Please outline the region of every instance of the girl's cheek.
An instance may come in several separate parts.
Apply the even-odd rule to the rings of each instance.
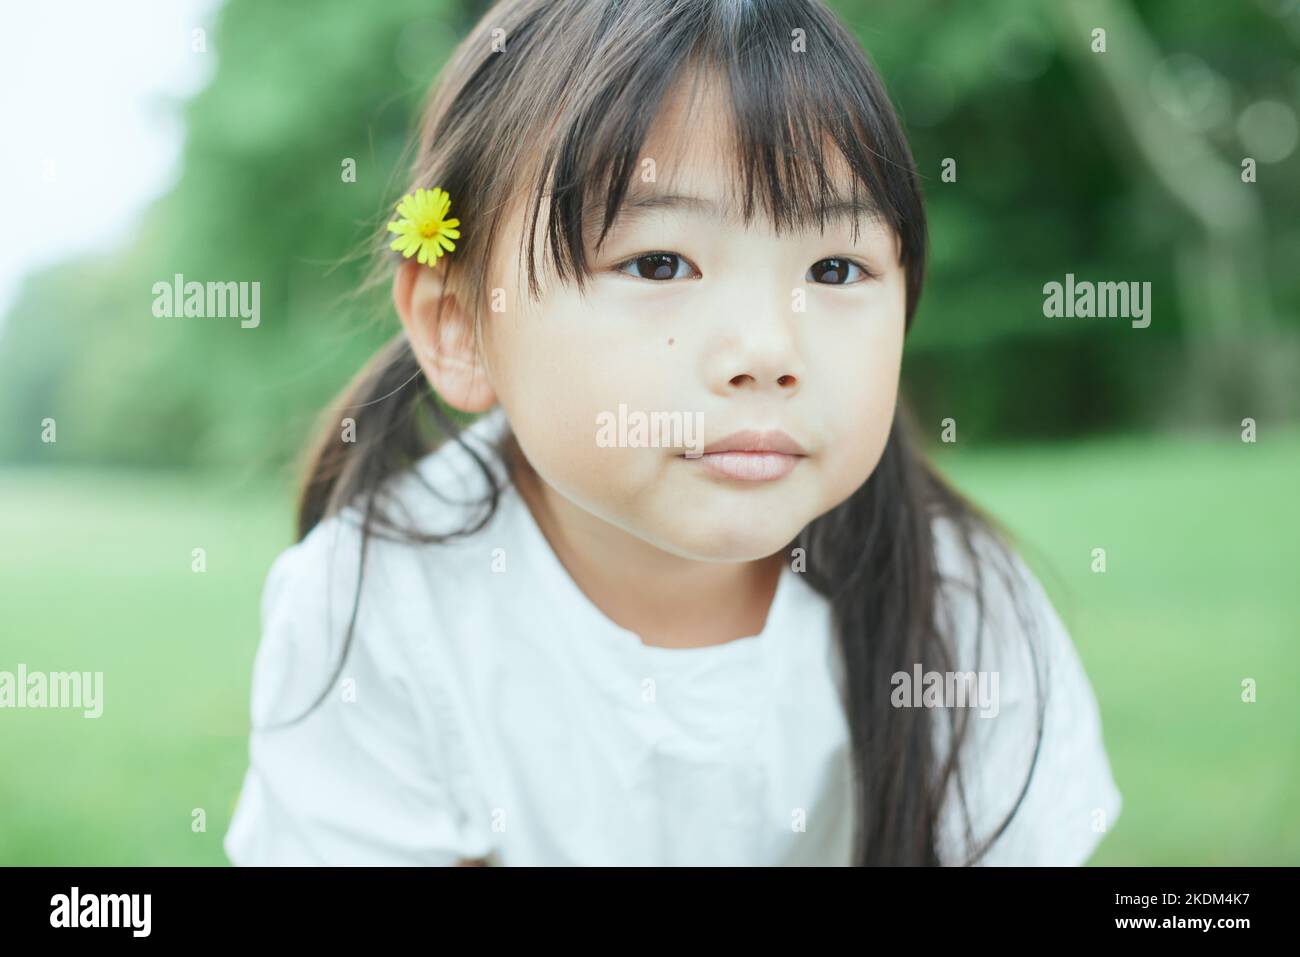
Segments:
[[[599,371],[571,355],[548,364],[540,361],[519,375],[507,411],[512,427],[533,468],[554,488],[571,500],[589,506],[621,498],[626,486],[637,484],[637,471],[646,467],[645,450],[602,445],[598,433],[598,415],[607,411],[617,416],[619,401],[634,409],[638,398],[628,390],[592,378]]]
[[[882,314],[868,315],[865,322],[860,322],[854,335],[829,343],[818,368],[823,379],[816,391],[832,454],[826,461],[828,487],[834,488],[834,496],[842,500],[870,477],[879,462],[888,439],[897,402],[903,345],[903,314],[901,305]]]
[[[495,388],[521,446],[535,469],[554,484],[581,484],[585,476],[597,480],[612,450],[596,446],[596,415],[607,406],[617,410],[617,401],[634,402],[630,391],[634,383],[621,376],[609,350],[592,341],[594,330],[584,323],[580,305],[558,298],[525,316],[504,316],[490,337],[489,347]]]

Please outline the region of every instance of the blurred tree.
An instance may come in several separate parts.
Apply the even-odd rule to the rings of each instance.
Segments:
[[[1145,90],[1169,71],[1168,80],[1184,88],[1174,93],[1185,97],[1195,82],[1196,61],[1182,61],[1183,71],[1171,70],[1135,11],[1121,0],[1071,0],[1053,5],[1062,40],[1090,93],[1099,128],[1114,121],[1127,135],[1107,139],[1124,168],[1140,168],[1178,206],[1178,219],[1185,225],[1172,240],[1175,269],[1174,284],[1178,306],[1184,316],[1189,378],[1199,386],[1187,394],[1205,413],[1232,416],[1232,402],[1247,410],[1265,407],[1274,393],[1287,388],[1286,367],[1271,360],[1280,353],[1294,364],[1299,351],[1295,328],[1278,328],[1267,269],[1268,231],[1257,182],[1246,182],[1240,160],[1224,160],[1206,131],[1179,121]],[[1121,47],[1096,56],[1079,39],[1104,22],[1126,40]],[[1288,370],[1291,383],[1300,378],[1297,365]]]
[[[924,182],[932,228],[931,271],[905,361],[905,380],[924,422],[959,414],[965,438],[1051,436],[1186,420],[1192,412],[1220,423],[1296,411],[1295,339],[1300,299],[1300,184],[1294,140],[1243,121],[1252,104],[1270,100],[1295,119],[1300,8],[1282,3],[1192,5],[1150,0],[1136,10],[1118,2],[843,0],[832,3],[878,63],[903,117]],[[187,136],[179,178],[122,251],[66,263],[31,278],[0,332],[0,404],[12,418],[0,435],[0,458],[182,465],[243,463],[261,469],[295,454],[320,410],[397,324],[383,292],[355,298],[366,265],[361,246],[405,187],[405,147],[424,93],[455,43],[488,5],[482,0],[401,0],[380,4],[229,1],[220,11],[209,48],[219,61],[212,83],[183,107]],[[1081,279],[1152,281],[1155,304],[1151,327],[1043,317],[1043,285],[1071,272]],[[237,320],[164,319],[151,314],[153,283],[186,280],[260,281],[262,322],[242,330]],[[1259,141],[1272,146],[1253,185],[1243,185],[1234,167]],[[40,421],[49,416],[60,423],[56,447],[40,443]],[[1108,29],[1108,53],[1089,52],[1092,25]],[[956,161],[956,182],[940,179],[945,158]],[[1192,410],[1191,400],[1208,392],[1218,400]]]

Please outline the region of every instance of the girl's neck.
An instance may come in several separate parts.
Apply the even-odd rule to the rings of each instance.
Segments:
[[[785,563],[782,552],[757,561],[733,563],[696,561],[666,552],[593,515],[556,493],[532,468],[511,434],[506,444],[511,475],[522,498],[559,561],[580,590],[614,623],[636,634],[646,645],[682,648],[715,645],[762,632]]]

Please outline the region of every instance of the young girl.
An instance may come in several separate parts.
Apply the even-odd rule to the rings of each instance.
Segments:
[[[994,525],[928,467],[897,397],[902,347],[921,293],[927,233],[915,165],[881,83],[855,39],[818,0],[502,0],[459,46],[433,90],[408,198],[397,207],[393,296],[403,330],[360,374],[329,417],[302,492],[299,540],[268,573],[252,697],[251,764],[224,847],[235,864],[1083,864],[1120,812],[1090,683],[1046,594]]]

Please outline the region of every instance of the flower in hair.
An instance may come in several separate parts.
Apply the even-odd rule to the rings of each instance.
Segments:
[[[431,190],[420,188],[413,194],[407,194],[395,205],[399,218],[389,222],[386,229],[399,235],[390,245],[390,249],[397,250],[407,259],[418,250],[418,263],[431,265],[447,251],[455,250],[453,239],[459,238],[459,219],[445,219],[450,206],[449,194],[437,187]]]

